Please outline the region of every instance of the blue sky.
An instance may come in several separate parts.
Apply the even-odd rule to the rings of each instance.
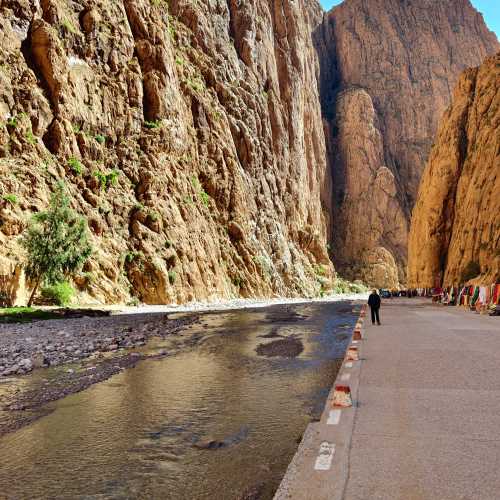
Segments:
[[[490,30],[495,31],[500,40],[500,0],[471,0],[476,9],[483,13],[486,22]],[[328,10],[333,6],[341,3],[342,0],[320,0],[321,3],[326,10]]]

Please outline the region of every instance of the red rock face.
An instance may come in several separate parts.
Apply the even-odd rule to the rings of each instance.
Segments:
[[[454,92],[452,104],[443,116],[438,135],[423,176],[416,205],[413,212],[409,244],[409,283],[413,286],[434,286],[437,281],[442,281],[447,286],[470,283],[485,284],[499,283],[500,277],[500,221],[499,212],[500,190],[500,53],[488,59],[478,68],[468,70],[462,75]]]
[[[73,207],[88,218],[95,251],[83,274],[75,279],[83,298],[115,303],[135,298],[152,304],[206,299],[281,295],[315,296],[330,286],[334,272],[327,250],[328,231],[333,233],[330,253],[347,276],[381,286],[393,286],[404,279],[409,215],[439,116],[449,102],[450,91],[460,70],[478,63],[499,44],[467,0],[347,0],[325,17],[315,0],[261,0],[217,2],[177,0],[117,0],[80,2],[9,0],[0,3],[0,275],[10,275],[9,288],[23,289],[18,240],[31,213],[46,207],[54,183],[61,179],[66,183]]]
[[[405,281],[409,220],[422,173],[437,129],[438,120],[450,102],[451,92],[459,75],[465,68],[478,65],[489,54],[495,53],[499,47],[496,37],[487,29],[481,16],[467,0],[347,0],[327,14],[315,33],[315,39],[321,62],[321,96],[334,189],[332,225],[333,239],[333,258],[337,268],[351,278],[361,278],[373,285],[389,287]]]
[[[134,297],[151,304],[243,296],[315,296],[330,282],[333,271],[327,252],[329,185],[317,77],[319,67],[311,36],[312,24],[322,14],[318,4],[301,0],[236,2],[117,0],[81,2],[11,0],[0,4],[0,195],[16,194],[17,203],[1,202],[0,265],[8,273],[22,258],[17,240],[32,212],[45,208],[54,182],[63,178],[75,208],[89,219],[95,251],[82,276],[76,278],[83,296],[107,302],[127,301]]]

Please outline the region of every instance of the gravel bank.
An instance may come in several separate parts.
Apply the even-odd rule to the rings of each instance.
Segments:
[[[196,316],[170,319],[168,315],[164,314],[132,315],[125,315],[102,317],[86,317],[69,319],[38,321],[28,324],[10,324],[0,325],[0,376],[22,375],[31,372],[34,368],[60,365],[66,363],[75,363],[92,355],[97,352],[112,352],[124,348],[133,349],[144,345],[150,337],[164,337],[197,320]]]
[[[251,299],[218,300],[207,302],[195,302],[179,305],[174,304],[153,306],[151,305],[143,305],[135,307],[123,307],[120,311],[116,311],[116,307],[113,308],[117,314],[131,314],[187,312],[223,311],[227,310],[268,307],[275,305],[290,304],[313,303],[323,303],[358,300],[365,301],[368,299],[369,293],[357,294],[337,294],[314,299],[298,298]]]

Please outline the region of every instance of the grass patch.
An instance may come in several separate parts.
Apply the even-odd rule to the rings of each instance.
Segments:
[[[130,264],[136,260],[140,261],[144,259],[144,254],[140,251],[130,251],[132,252],[128,252],[125,256],[125,262],[129,264]]]
[[[157,212],[153,211],[152,211],[148,213],[148,218],[154,223],[158,222],[160,220],[160,216]]]
[[[333,285],[333,292],[338,294],[349,293],[354,293],[358,294],[367,292],[368,288],[364,284],[358,283],[353,283],[341,278],[335,278]]]
[[[191,183],[193,187],[197,192],[197,194],[202,204],[206,207],[208,207],[210,203],[210,196],[206,192],[202,186],[199,180],[196,176],[192,176],[191,179]]]
[[[325,276],[327,271],[325,267],[323,265],[319,264],[314,266],[314,273],[318,276]]]
[[[12,307],[10,308],[4,308],[0,309],[0,323],[28,323],[37,320],[46,320],[62,318],[62,316],[50,311],[47,311],[33,308],[23,307]]]
[[[101,189],[107,191],[110,187],[114,186],[118,183],[118,179],[120,175],[120,170],[114,169],[107,173],[103,173],[99,171],[94,171],[94,176],[98,179]]]
[[[32,131],[28,131],[26,135],[26,139],[28,143],[32,145],[36,145],[38,141],[36,136],[34,135]]]
[[[61,21],[61,25],[67,32],[75,34],[77,31],[75,27],[70,20],[66,19],[64,19]]]
[[[77,175],[81,175],[83,171],[83,166],[81,162],[77,159],[73,157],[68,159],[68,164],[69,168]]]
[[[176,31],[174,26],[170,23],[168,27],[168,32],[172,40],[175,41],[176,35]]]
[[[11,205],[15,205],[18,203],[18,199],[16,195],[14,194],[7,194],[2,197],[2,199],[5,201],[11,204]]]
[[[17,128],[18,124],[18,120],[16,116],[14,116],[9,118],[8,118],[6,123],[7,123],[8,126],[14,128],[14,129]]]
[[[146,120],[144,123],[145,127],[149,129],[156,129],[161,127],[161,120],[157,120],[151,121]]]
[[[191,79],[189,78],[185,80],[185,84],[193,90],[194,92],[199,93],[203,92],[206,88],[205,84],[200,77],[196,77],[195,79]]]
[[[75,290],[69,283],[64,281],[48,286],[44,287],[41,292],[43,297],[48,300],[59,306],[68,306],[71,302],[75,294]]]

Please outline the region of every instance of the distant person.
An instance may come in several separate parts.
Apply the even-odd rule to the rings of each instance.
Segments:
[[[369,307],[370,305],[372,324],[374,325],[376,320],[378,325],[382,324],[380,323],[379,310],[381,305],[381,301],[380,297],[377,292],[377,290],[373,290],[372,294],[369,296],[368,303]]]

